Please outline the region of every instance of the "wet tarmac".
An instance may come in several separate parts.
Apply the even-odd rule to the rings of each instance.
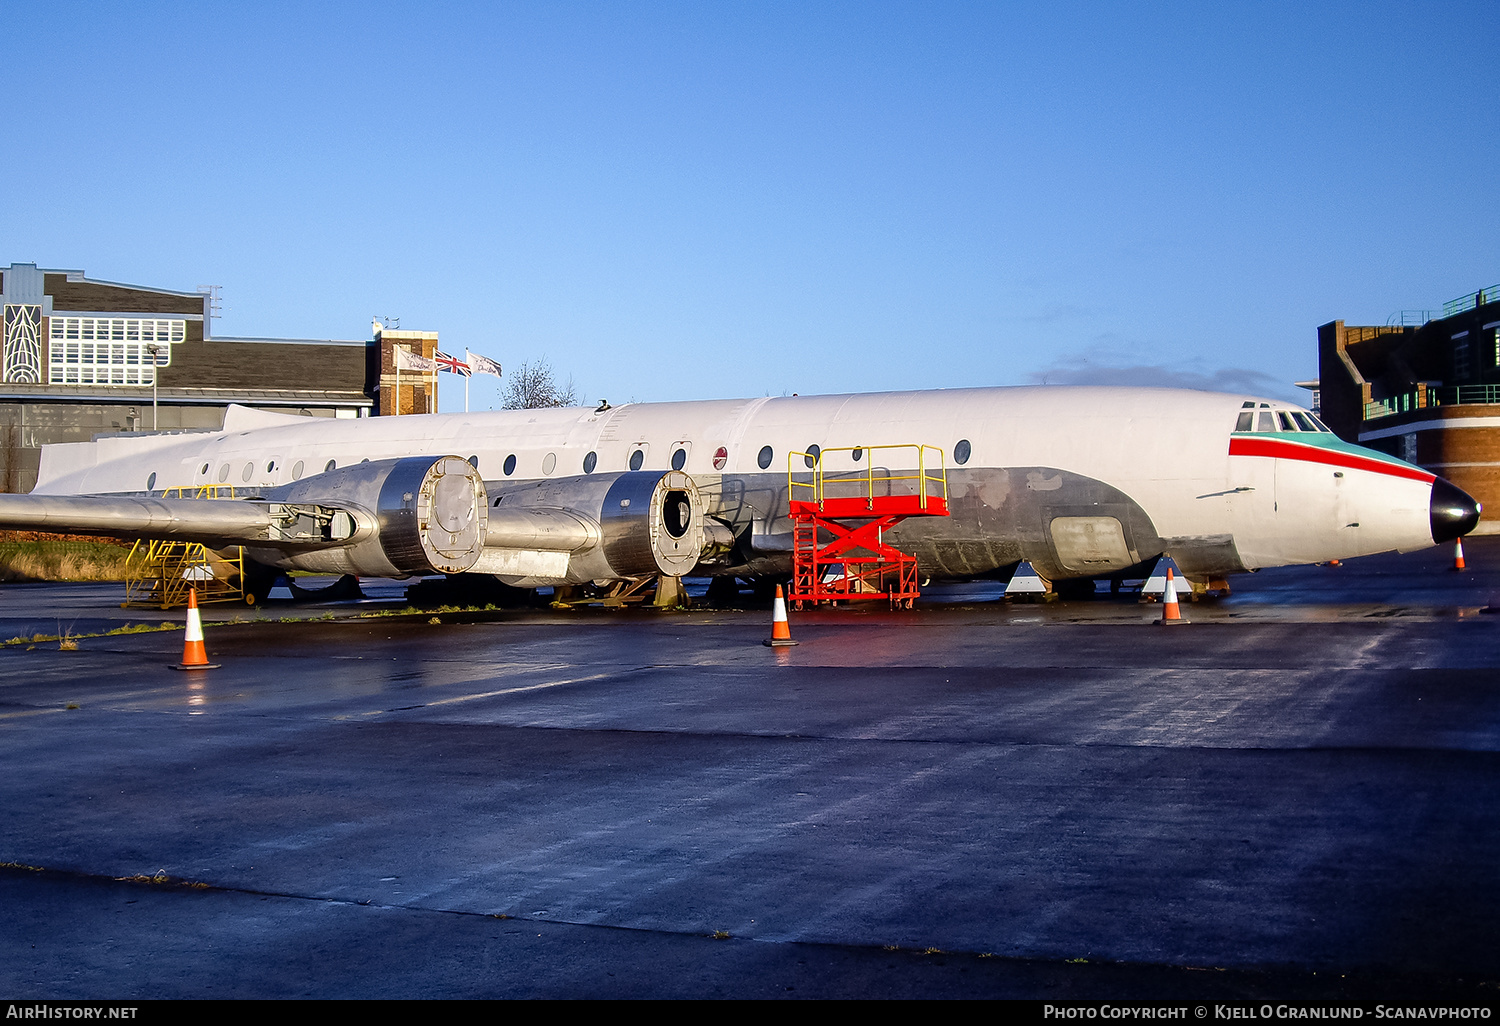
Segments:
[[[1500,537],[1470,540],[1467,571],[1449,572],[1449,549],[1239,576],[1233,596],[1184,606],[1189,627],[1154,627],[1161,609],[1126,597],[1032,605],[997,604],[992,584],[933,587],[919,611],[825,610],[793,615],[797,648],[769,650],[766,610],[406,612],[401,582],[366,582],[367,601],[204,610],[214,672],[176,673],[181,632],[104,633],[182,616],[118,608],[118,586],[0,585],[0,684],[0,991],[19,998],[328,997],[971,997],[1247,1000],[1439,998],[1490,1006],[1500,991],[1500,617],[1480,612],[1500,590]]]

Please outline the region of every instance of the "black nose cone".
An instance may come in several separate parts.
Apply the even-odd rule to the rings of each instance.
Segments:
[[[1434,543],[1440,543],[1458,538],[1472,531],[1480,519],[1480,505],[1475,499],[1442,478],[1436,478],[1433,483],[1430,505],[1431,532]]]

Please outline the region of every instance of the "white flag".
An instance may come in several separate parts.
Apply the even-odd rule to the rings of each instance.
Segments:
[[[473,372],[488,374],[498,377],[502,376],[500,364],[488,358],[466,350],[466,361]]]
[[[423,372],[435,372],[439,369],[437,364],[434,360],[410,352],[399,346],[394,349],[396,369]]]

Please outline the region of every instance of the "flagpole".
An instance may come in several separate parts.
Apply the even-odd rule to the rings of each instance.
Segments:
[[[396,377],[394,408],[396,417],[400,415],[400,405],[401,401],[400,388],[400,379],[399,375],[400,369],[400,358],[395,353],[393,347],[393,357],[395,361]]]

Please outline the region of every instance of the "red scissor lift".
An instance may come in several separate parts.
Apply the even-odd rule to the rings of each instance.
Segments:
[[[949,516],[943,451],[933,446],[909,444],[839,448],[789,454],[789,514],[793,522],[793,575],[789,597],[794,609],[823,602],[888,599],[893,608],[911,608],[919,596],[917,559],[885,543],[884,531],[913,516]],[[876,454],[900,450],[917,464],[913,472],[898,472],[876,467]],[[852,470],[826,472],[826,462],[831,454],[848,453]],[[807,468],[800,482],[794,465],[800,457]]]

